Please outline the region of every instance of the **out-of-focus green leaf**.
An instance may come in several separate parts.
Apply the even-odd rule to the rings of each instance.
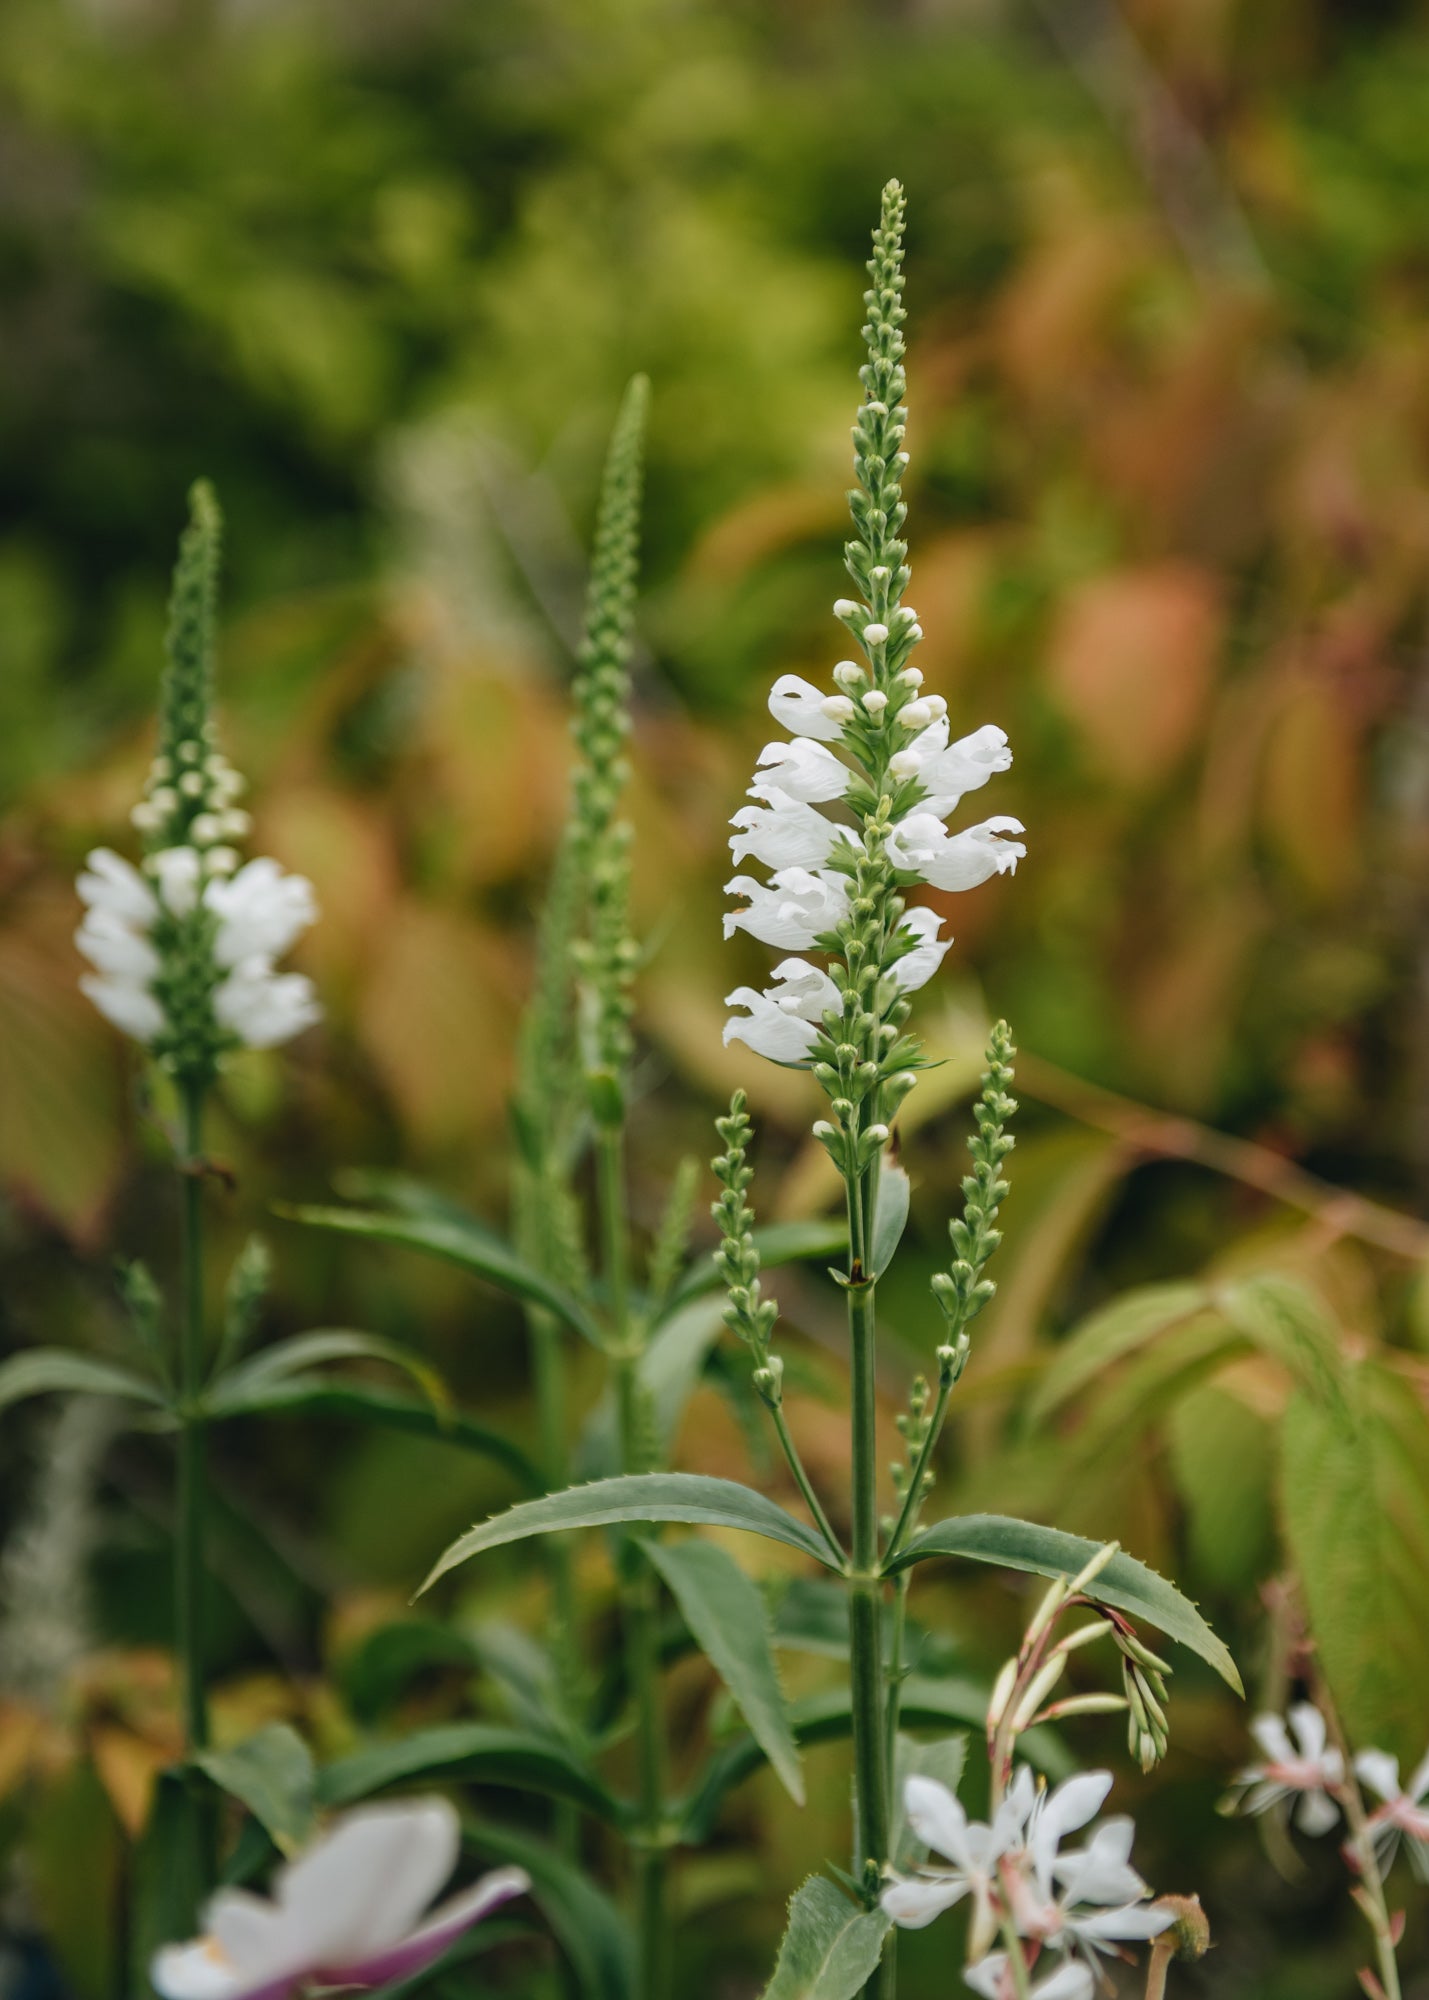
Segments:
[[[192,1773],[171,1768],[158,1776],[147,1823],[135,1851],[130,1898],[131,1987],[137,1995],[151,1994],[148,1973],[152,1956],[160,1945],[192,1937],[197,1931],[200,1907],[208,1886],[204,1879],[204,1853],[213,1797],[199,1798],[198,1787],[208,1794],[208,1782]]]
[[[1190,1550],[1197,1572],[1225,1591],[1249,1591],[1274,1564],[1274,1512],[1275,1452],[1271,1429],[1262,1417],[1236,1397],[1213,1385],[1192,1390],[1175,1404],[1168,1423],[1175,1480],[1187,1507]]]
[[[893,1575],[916,1563],[943,1556],[954,1556],[1046,1576],[1072,1578],[1084,1568],[1101,1545],[1086,1538],[1010,1517],[983,1514],[945,1520],[920,1532],[886,1568]],[[1086,1595],[1147,1621],[1203,1658],[1236,1692],[1243,1692],[1239,1675],[1229,1652],[1196,1609],[1171,1583],[1120,1550],[1086,1589]]]
[[[876,1279],[885,1273],[892,1261],[907,1225],[911,1195],[911,1183],[906,1170],[884,1157],[881,1161],[875,1215],[871,1276]]]
[[[450,1397],[439,1374],[411,1351],[385,1338],[345,1329],[319,1329],[277,1342],[224,1373],[209,1386],[205,1399],[211,1415],[228,1415],[231,1403],[243,1407],[252,1394],[330,1363],[355,1360],[379,1361],[404,1371],[422,1388],[438,1413],[449,1407]]]
[[[37,1395],[52,1393],[80,1393],[116,1397],[165,1408],[167,1399],[158,1384],[129,1370],[66,1349],[36,1348],[16,1354],[0,1365],[0,1409]]]
[[[621,1913],[581,1868],[538,1839],[508,1827],[468,1821],[463,1830],[465,1846],[487,1863],[510,1863],[524,1868],[532,1882],[531,1894],[569,1965],[582,2000],[630,2000],[634,1981],[634,1951],[629,1929]]]
[[[792,1799],[804,1804],[804,1786],[787,1705],[773,1653],[767,1608],[761,1593],[726,1550],[708,1541],[691,1540],[675,1544],[645,1543],[643,1549],[668,1586],[698,1644],[723,1679],[746,1722]]]
[[[203,1752],[194,1760],[216,1784],[246,1806],[284,1853],[292,1853],[310,1837],[314,1827],[315,1769],[309,1748],[288,1724],[273,1724],[228,1749]]]
[[[1345,1401],[1325,1402],[1302,1390],[1292,1398],[1283,1420],[1280,1503],[1288,1545],[1300,1577],[1318,1653],[1349,1736],[1357,1748],[1373,1745],[1410,1759],[1422,1753],[1424,1728],[1425,1636],[1429,1631],[1429,1419],[1411,1387],[1382,1367],[1365,1362],[1348,1377]]]
[[[1204,1284],[1186,1282],[1143,1287],[1122,1295],[1078,1325],[1060,1342],[1027,1405],[1030,1420],[1038,1424],[1130,1352],[1211,1308],[1212,1302]]]
[[[317,1799],[324,1806],[344,1806],[411,1779],[440,1779],[504,1786],[570,1801],[592,1816],[616,1825],[623,1820],[624,1810],[601,1780],[556,1739],[482,1723],[459,1722],[430,1728],[361,1748],[324,1767],[317,1776]]]
[[[772,1224],[752,1231],[753,1241],[763,1269],[771,1269],[783,1264],[825,1259],[847,1248],[847,1222],[841,1218]],[[661,1318],[661,1324],[692,1299],[723,1287],[724,1276],[711,1255],[700,1258],[688,1269],[671,1294]]]
[[[891,1921],[881,1910],[863,1911],[828,1879],[816,1875],[806,1880],[790,1901],[788,1923],[772,1976],[764,1991],[763,2000],[853,2000],[877,1968]]]
[[[525,1487],[538,1492],[545,1482],[530,1458],[504,1434],[480,1425],[457,1412],[353,1383],[335,1383],[328,1379],[299,1377],[253,1385],[242,1397],[228,1392],[220,1414],[226,1418],[255,1415],[286,1415],[341,1419],[414,1433],[500,1463]]]
[[[658,1439],[664,1452],[671,1448],[682,1417],[722,1329],[723,1299],[705,1296],[694,1299],[662,1320],[637,1364],[639,1378],[650,1399]],[[606,1393],[590,1414],[582,1440],[580,1470],[599,1476],[617,1465],[616,1417],[613,1393]]]
[[[390,1214],[369,1210],[275,1204],[276,1212],[289,1220],[367,1241],[393,1244],[421,1251],[453,1263],[502,1290],[543,1307],[594,1344],[599,1344],[599,1329],[579,1300],[522,1260],[504,1239],[475,1220],[457,1220],[446,1214]]]
[[[1334,1400],[1342,1393],[1344,1360],[1336,1332],[1323,1307],[1306,1287],[1276,1273],[1266,1273],[1235,1283],[1217,1295],[1228,1322],[1260,1351],[1281,1362],[1297,1383],[1321,1400]]]
[[[366,1636],[341,1662],[339,1671],[342,1688],[358,1719],[370,1724],[401,1698],[409,1682],[424,1671],[449,1668],[476,1671],[481,1655],[466,1635],[448,1625],[421,1619],[407,1619],[381,1626]]]
[[[757,1491],[729,1480],[682,1473],[649,1473],[602,1480],[524,1503],[475,1527],[449,1546],[423,1582],[419,1595],[451,1569],[492,1548],[540,1534],[642,1523],[678,1523],[741,1529],[786,1544],[832,1568],[827,1548],[820,1536]]]

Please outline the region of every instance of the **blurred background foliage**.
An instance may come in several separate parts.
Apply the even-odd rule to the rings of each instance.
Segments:
[[[924,667],[966,728],[995,718],[1018,752],[995,803],[1031,828],[1022,874],[948,902],[959,938],[927,1013],[943,1066],[912,1098],[905,1136],[918,1241],[887,1296],[890,1412],[936,1335],[925,1287],[961,1171],[964,1107],[988,1011],[1009,1016],[1025,1053],[1007,1247],[945,1464],[944,1496],[1119,1537],[1204,1599],[1262,1700],[1282,1700],[1307,1612],[1351,1730],[1416,1759],[1429,1732],[1429,1294],[1429,1007],[1429,481],[1429,45],[1421,5],[1320,0],[757,0],[8,0],[0,15],[0,428],[0,1343],[115,1344],[111,1259],[120,1248],[173,1268],[162,1106],[135,1096],[133,1061],[75,990],[73,873],[89,845],[120,841],[147,760],[168,568],[189,480],[211,475],[229,515],[224,707],[229,754],[253,779],[259,845],[314,879],[325,916],[305,953],[328,1017],[294,1052],[233,1067],[219,1148],[237,1176],[219,1232],[233,1249],[258,1220],[277,1253],[273,1329],[352,1324],[411,1341],[484,1418],[530,1438],[519,1317],[458,1274],[264,1220],[273,1198],[326,1198],[342,1165],[401,1167],[500,1217],[513,1035],[566,774],[564,697],[599,457],[623,381],[641,367],[655,382],[634,794],[644,1082],[634,1202],[645,1219],[735,1080],[760,1116],[764,1214],[815,1214],[833,1193],[803,1080],[720,1048],[721,995],[763,961],[718,937],[726,817],[739,802],[772,674],[831,666],[864,248],[880,184],[895,172],[910,191],[911,535]],[[133,1840],[176,1735],[166,1660],[166,1459],[79,1410],[6,1419],[0,1785],[10,1991],[118,1994]],[[508,1496],[497,1473],[419,1441],[273,1426],[220,1441],[223,1728],[294,1716],[323,1749],[495,1700],[462,1650],[395,1674],[370,1649],[447,1535]],[[1360,1946],[1327,1849],[1294,1872],[1210,1808],[1246,1748],[1243,1713],[1188,1669],[1162,1774],[1123,1777],[1157,1886],[1202,1890],[1221,1947],[1194,1992],[1302,2000],[1349,1991]],[[760,1780],[681,1880],[699,1992],[755,1992],[792,1885],[823,1858],[845,1802],[843,1752],[825,1751],[803,1816]],[[808,1273],[779,1287],[798,1331],[803,1447],[836,1491],[844,1463],[837,1305]],[[949,1578],[921,1613],[972,1673],[994,1669],[1017,1627],[1017,1593]],[[691,1405],[681,1464],[772,1479],[716,1374]],[[458,1623],[541,1621],[540,1579],[498,1559],[447,1605]],[[905,1950],[910,1995],[948,1989],[946,1931]],[[692,1740],[719,1720],[694,1667],[681,1670]],[[1085,1757],[1119,1759],[1117,1728],[1089,1724]],[[1405,1959],[1426,1962],[1422,1908]]]

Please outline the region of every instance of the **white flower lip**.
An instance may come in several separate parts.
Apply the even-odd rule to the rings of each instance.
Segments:
[[[772,791],[806,803],[826,803],[844,795],[852,776],[850,768],[819,742],[806,738],[796,738],[789,743],[777,742],[767,744],[756,759],[761,771],[767,768],[770,775],[757,778],[749,789],[751,795],[769,800]]]
[[[164,1947],[151,1963],[151,1981],[163,2000],[284,2000],[299,1984],[373,1986],[409,1976],[434,1960],[453,1939],[495,1907],[530,1888],[528,1877],[517,1867],[498,1870],[421,1919],[455,1862],[460,1841],[455,1811],[445,1800],[431,1799],[362,1808],[347,1815],[300,1857],[278,1872],[271,1901],[237,1890],[221,1890],[207,1908],[205,1936],[186,1945]]]
[[[1017,861],[1026,855],[1025,844],[1003,836],[1025,832],[1020,821],[1000,815],[950,837],[940,817],[920,809],[897,823],[887,837],[887,851],[898,868],[917,874],[932,886],[951,892],[975,888],[995,875],[1015,871]]]
[[[828,820],[811,805],[771,787],[766,791],[767,805],[742,807],[732,818],[731,824],[739,830],[728,843],[735,863],[752,858],[774,869],[795,866],[813,870],[824,866],[834,845],[851,837],[848,830]]]
[[[792,735],[827,742],[836,741],[841,736],[843,724],[837,710],[832,715],[828,711],[830,702],[846,702],[846,697],[826,697],[822,691],[811,683],[794,674],[783,674],[775,681],[768,699],[768,707],[775,720]],[[848,715],[852,714],[852,704],[847,704]]]
[[[731,1017],[722,1033],[726,1047],[736,1038],[770,1060],[786,1064],[803,1062],[812,1047],[825,1011],[841,1009],[842,1001],[838,989],[826,973],[802,960],[791,957],[775,968],[775,986],[761,993],[749,987],[740,987],[726,997],[726,1005],[746,1008],[747,1018]]]
[[[834,929],[848,910],[849,890],[845,879],[837,875],[791,867],[777,871],[766,886],[747,876],[737,876],[725,885],[727,893],[745,896],[748,908],[724,913],[724,933],[727,939],[740,927],[762,942],[779,948],[797,951],[811,948],[820,934]]]

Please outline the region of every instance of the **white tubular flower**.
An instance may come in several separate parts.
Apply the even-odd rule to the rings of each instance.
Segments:
[[[1382,1867],[1391,1866],[1402,1838],[1405,1842],[1411,1867],[1419,1881],[1429,1883],[1429,1753],[1423,1759],[1405,1785],[1401,1787],[1397,1757],[1372,1748],[1357,1755],[1354,1769],[1363,1783],[1383,1801],[1370,1816],[1367,1825]]]
[[[744,895],[749,907],[724,914],[724,934],[727,939],[740,927],[762,942],[777,948],[798,951],[812,947],[820,935],[834,929],[848,911],[849,893],[846,879],[835,874],[790,867],[779,870],[766,886],[747,876],[737,876],[725,885],[726,893]]]
[[[854,714],[853,704],[845,695],[827,697],[813,684],[793,674],[783,674],[775,681],[768,700],[769,709],[777,722],[795,736],[831,742],[841,738],[844,723]]]
[[[892,976],[899,989],[905,993],[918,990],[934,976],[953,941],[951,937],[940,941],[938,934],[943,921],[935,911],[923,906],[909,909],[900,926],[900,932],[912,934],[921,941],[892,967]]]
[[[278,861],[265,857],[248,862],[234,877],[210,881],[204,892],[204,903],[220,919],[214,954],[220,966],[233,967],[255,957],[279,958],[318,917],[313,887],[303,876],[285,875]]]
[[[826,973],[802,960],[791,957],[775,968],[776,985],[762,993],[744,986],[727,995],[725,1005],[747,1008],[748,1018],[732,1017],[726,1024],[722,1037],[725,1045],[740,1039],[757,1053],[779,1063],[794,1064],[804,1061],[812,1047],[825,1011],[839,1011],[844,1003],[837,987]]]
[[[995,1900],[1001,1860],[1019,1847],[1028,1805],[1027,1791],[1015,1788],[1002,1803],[990,1824],[969,1821],[956,1795],[935,1780],[913,1776],[905,1785],[904,1804],[908,1824],[919,1840],[953,1865],[946,1869],[926,1868],[911,1876],[894,1878],[881,1897],[883,1911],[902,1928],[922,1928],[969,1895],[973,1898],[973,1916],[969,1939],[969,1954],[976,1959],[985,1954],[998,1925]]]
[[[101,974],[147,989],[161,966],[159,957],[144,931],[128,923],[112,909],[100,906],[89,908],[75,939],[78,949]]]
[[[829,821],[813,807],[771,788],[768,805],[743,807],[732,816],[731,824],[742,831],[731,837],[729,844],[736,863],[752,858],[774,869],[793,866],[816,869],[824,865],[835,842],[851,839],[850,831]]]
[[[1047,1976],[1036,1979],[1028,1988],[1032,2000],[1093,2000],[1095,1988],[1093,1973],[1084,1964],[1067,1959]],[[1017,1989],[1014,1983],[1010,1960],[1007,1952],[995,1952],[965,1969],[964,1976],[967,1985],[986,2000],[1015,2000]]]
[[[271,1901],[241,1890],[221,1889],[205,1910],[205,1935],[187,1944],[164,1947],[151,1961],[150,1980],[162,2000],[284,2000],[301,1987],[343,1987],[369,1989],[407,1979],[437,1959],[452,1942],[492,1910],[530,1889],[524,1871],[509,1867],[492,1872],[421,1920],[457,1860],[459,1845],[458,1815],[446,1801],[436,1799],[364,1808],[348,1814],[301,1856],[278,1872]]]
[[[204,873],[204,859],[197,849],[187,846],[166,848],[151,856],[147,865],[156,881],[160,900],[168,914],[180,918],[188,916],[197,907]]]
[[[943,817],[954,811],[964,795],[985,785],[992,776],[1010,768],[1013,760],[1005,732],[990,723],[949,745],[949,726],[945,715],[936,719],[890,761],[893,776],[918,779],[928,796],[924,809]]]
[[[79,876],[76,887],[81,900],[90,911],[102,911],[141,931],[147,931],[158,916],[158,907],[153,891],[138,870],[111,850],[102,848],[92,851],[87,858],[87,870]]]
[[[828,802],[845,795],[852,774],[848,766],[820,743],[797,736],[791,743],[778,742],[767,744],[756,759],[760,768],[769,767],[769,775],[759,777],[749,789],[750,795],[768,800],[776,793],[810,804]]]
[[[1343,1783],[1345,1772],[1341,1752],[1327,1745],[1328,1732],[1325,1720],[1313,1703],[1303,1701],[1290,1709],[1287,1720],[1265,1714],[1252,1721],[1251,1732],[1268,1761],[1240,1772],[1232,1800],[1252,1815],[1284,1805],[1300,1831],[1313,1836],[1330,1832],[1339,1816],[1339,1808],[1329,1793]]]
[[[79,982],[80,989],[97,1009],[121,1032],[146,1045],[156,1040],[166,1026],[166,1017],[161,1006],[145,986],[117,977],[98,977],[83,975]]]
[[[932,886],[949,891],[966,890],[980,885],[994,875],[1015,871],[1017,861],[1026,855],[1025,844],[1001,836],[1025,832],[1020,821],[1000,815],[950,837],[940,817],[920,809],[896,824],[887,837],[887,852],[897,868],[915,873]]]
[[[270,1048],[284,1043],[322,1018],[313,983],[301,974],[275,974],[270,958],[256,955],[240,962],[214,990],[213,1003],[215,1018],[249,1048]]]

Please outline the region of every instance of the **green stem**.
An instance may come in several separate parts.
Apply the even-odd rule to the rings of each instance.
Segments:
[[[204,1378],[205,1356],[202,1214],[202,1127],[206,1092],[202,1084],[190,1081],[182,1086],[183,1135],[182,1184],[183,1302],[178,1371],[180,1417],[175,1549],[175,1620],[187,1748],[190,1754],[206,1747],[208,1740],[204,1630],[206,1443],[199,1403]]]
[[[636,1847],[638,1943],[636,2000],[664,2000],[670,1985],[670,1932],[666,1908],[665,1795],[664,1732],[660,1677],[657,1580],[636,1543],[628,1539],[620,1553],[620,1590],[627,1669],[636,1711],[639,1825]],[[643,1444],[639,1369],[641,1330],[629,1311],[628,1258],[621,1129],[613,1125],[599,1127],[596,1140],[598,1204],[603,1267],[608,1301],[622,1470],[641,1471]]]
[[[915,1524],[923,1499],[924,1479],[942,1430],[951,1394],[952,1383],[940,1381],[938,1393],[928,1431],[911,1471],[904,1501],[887,1547],[886,1560],[890,1561],[898,1554]]]
[[[570,1483],[566,1433],[565,1362],[561,1328],[550,1313],[535,1308],[528,1313],[537,1419],[539,1461],[548,1492],[560,1491]],[[577,1606],[571,1547],[568,1535],[547,1536],[545,1553],[551,1585],[553,1620],[552,1648],[562,1699],[573,1719],[578,1715],[582,1691],[578,1639]],[[554,1820],[557,1845],[571,1857],[577,1850],[579,1814],[572,1802],[562,1801],[556,1804]]]
[[[885,1754],[889,1786],[893,1785],[900,1714],[903,1671],[903,1654],[909,1574],[905,1571],[895,1579],[890,1654],[886,1673],[887,1699]],[[890,1794],[890,1820],[896,1818],[899,1802]]]
[[[790,1470],[820,1533],[840,1566],[846,1561],[846,1553],[830,1523],[804,1466],[780,1404],[770,1404],[770,1411],[776,1432]]]
[[[1021,1940],[1011,1919],[1007,1917],[1002,1924],[1002,1935],[1012,1976],[1014,1990],[1017,2000],[1031,2000],[1031,1985]]]
[[[888,1817],[881,1634],[882,1581],[879,1572],[877,1481],[875,1286],[866,1276],[872,1219],[872,1182],[877,1170],[876,1160],[872,1172],[848,1183],[852,1280],[847,1291],[851,1360],[852,1545],[849,1578],[850,1665],[856,1812],[856,1872],[869,1892],[881,1875],[888,1851]]]

